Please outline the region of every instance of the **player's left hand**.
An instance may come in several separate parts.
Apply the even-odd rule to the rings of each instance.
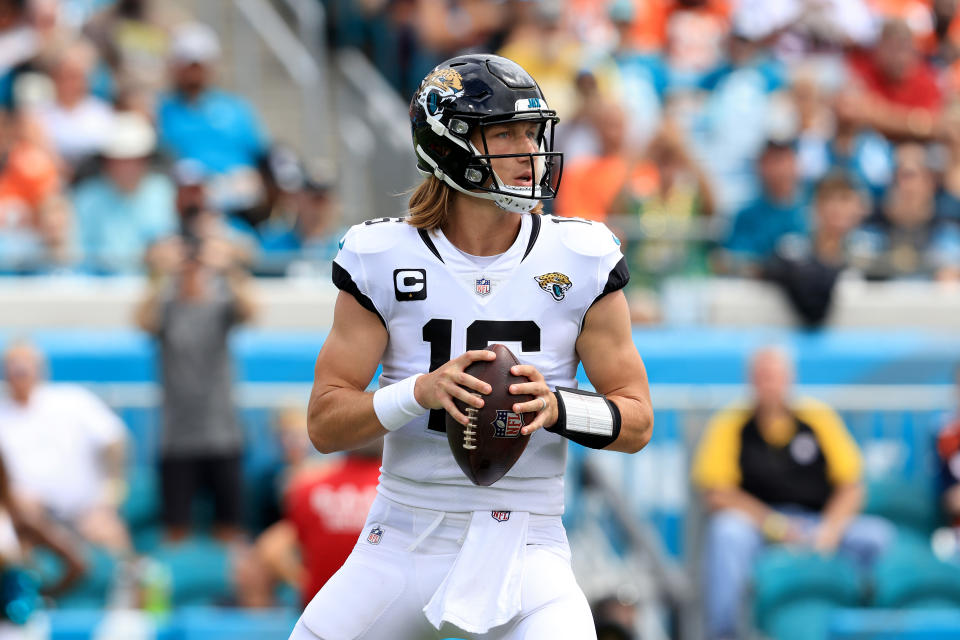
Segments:
[[[536,418],[528,425],[524,426],[521,430],[521,435],[528,435],[543,427],[549,427],[556,423],[559,414],[555,395],[546,384],[544,376],[532,365],[515,365],[509,370],[513,375],[527,377],[530,382],[511,384],[508,390],[512,395],[530,395],[535,397],[530,401],[513,404],[512,409],[514,413],[537,413]]]

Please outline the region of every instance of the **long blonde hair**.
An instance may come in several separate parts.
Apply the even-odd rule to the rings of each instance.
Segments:
[[[408,214],[406,222],[419,229],[430,230],[440,228],[447,220],[457,194],[455,190],[445,183],[431,175],[413,190],[408,203]],[[537,204],[531,212],[533,214],[542,214],[543,206],[542,202]]]

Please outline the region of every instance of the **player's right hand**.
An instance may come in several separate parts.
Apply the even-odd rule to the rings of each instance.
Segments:
[[[468,351],[446,363],[432,372],[421,376],[416,380],[414,391],[415,398],[420,405],[428,409],[444,409],[456,420],[464,424],[468,423],[468,418],[455,407],[454,399],[459,399],[467,405],[479,408],[483,406],[483,399],[473,394],[470,390],[485,394],[491,393],[492,389],[490,385],[464,372],[471,363],[478,361],[493,361],[496,357],[493,351],[485,350]]]

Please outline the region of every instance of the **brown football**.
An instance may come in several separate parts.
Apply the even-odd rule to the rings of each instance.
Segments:
[[[465,372],[491,385],[491,393],[483,396],[485,405],[479,409],[468,407],[460,400],[454,400],[458,410],[471,418],[471,425],[460,424],[447,413],[445,424],[448,442],[454,457],[465,474],[475,485],[490,486],[506,474],[523,453],[530,436],[520,434],[520,428],[529,423],[536,417],[536,413],[514,414],[512,408],[513,404],[532,400],[532,395],[511,395],[508,390],[511,384],[528,382],[527,377],[511,375],[510,368],[520,363],[512,352],[503,344],[493,344],[486,348],[496,354],[496,360],[475,362],[466,368]]]

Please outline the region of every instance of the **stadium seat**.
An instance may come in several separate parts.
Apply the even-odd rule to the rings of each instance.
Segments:
[[[894,523],[902,534],[918,536],[926,540],[937,525],[937,503],[932,487],[927,483],[897,478],[886,478],[881,480],[877,479],[868,481],[866,503],[863,512],[883,517]]]
[[[234,609],[227,610],[203,607],[190,607],[178,612],[174,623],[179,632],[177,636],[179,640],[287,640],[299,616],[294,609],[277,609],[250,611]]]
[[[928,545],[922,546],[911,542],[898,544],[877,561],[873,571],[873,606],[887,608],[931,609],[960,607],[960,567],[940,561],[932,553]]]
[[[128,491],[125,501],[121,506],[120,513],[132,531],[145,527],[156,524],[160,515],[160,489],[156,471],[152,465],[143,464],[134,466],[127,473]]]
[[[854,566],[842,558],[783,548],[773,548],[764,552],[755,565],[754,578],[756,620],[760,630],[778,640],[815,640],[827,637],[830,615],[835,608],[854,606],[861,600],[861,583]]]
[[[221,603],[231,597],[232,592],[229,555],[226,546],[205,538],[193,538],[178,544],[163,544],[151,555],[170,570],[171,583],[171,602],[176,607],[187,605],[203,605]]]
[[[98,547],[87,547],[84,554],[87,564],[87,572],[65,593],[55,599],[59,608],[99,608],[104,606],[113,583],[116,561],[107,551]],[[34,564],[43,584],[49,584],[56,581],[63,572],[63,562],[49,550],[37,548],[33,554]]]

